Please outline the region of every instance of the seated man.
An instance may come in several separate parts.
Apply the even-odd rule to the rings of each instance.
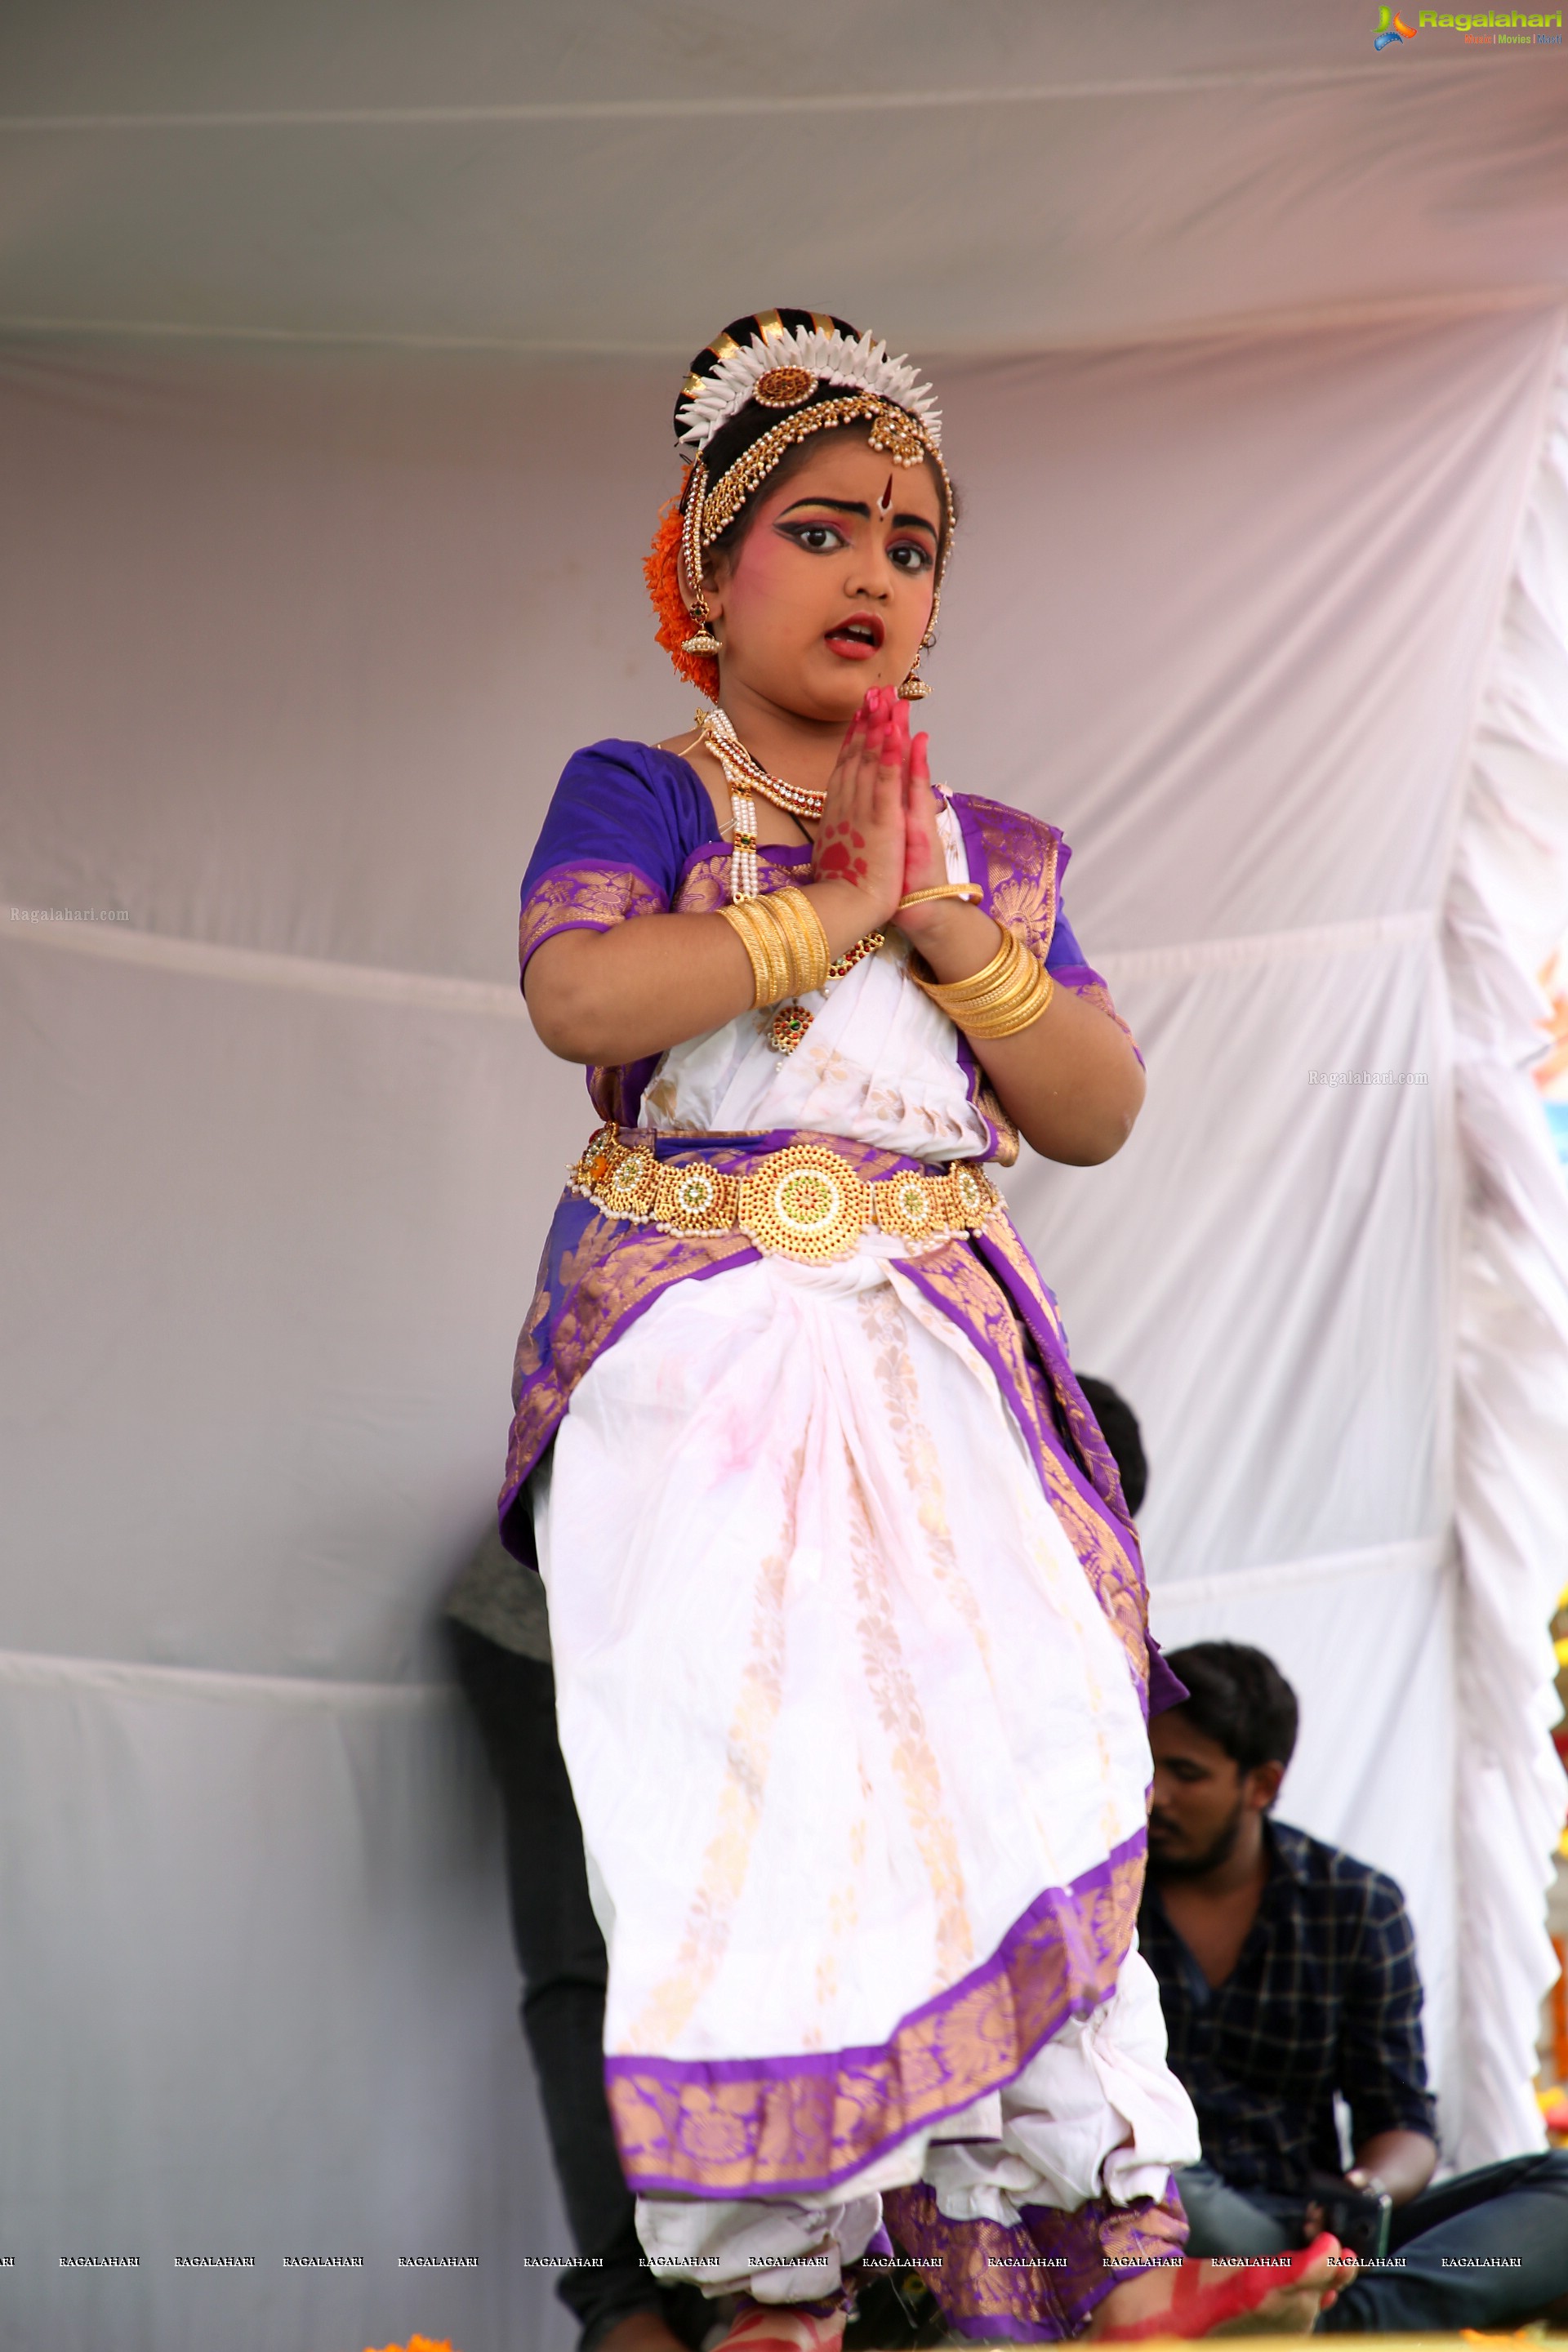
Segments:
[[[1413,1933],[1399,1887],[1384,1874],[1268,1816],[1295,1744],[1298,1710],[1292,1689],[1263,1653],[1231,1643],[1196,1643],[1168,1657],[1190,1697],[1150,1722],[1154,1763],[1148,1879],[1140,1918],[1141,1948],[1159,1978],[1173,2064],[1199,2114],[1205,2161],[1180,2176],[1194,2254],[1257,2256],[1308,2242],[1326,2181],[1392,2196],[1388,2266],[1369,2265],[1318,2322],[1320,2331],[1514,2329],[1568,2296],[1568,2151],[1523,2156],[1428,2187],[1438,2157],[1434,2104],[1427,2091]],[[1349,2106],[1355,2163],[1342,2171],[1334,2095]]]

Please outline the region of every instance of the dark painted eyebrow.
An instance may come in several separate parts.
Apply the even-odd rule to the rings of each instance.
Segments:
[[[779,520],[805,507],[825,508],[832,511],[852,515],[869,520],[870,509],[867,503],[840,500],[825,497],[810,497],[795,502],[781,513]],[[923,517],[910,513],[897,513],[892,518],[892,527],[914,527],[927,531],[934,538],[938,537],[937,527]]]

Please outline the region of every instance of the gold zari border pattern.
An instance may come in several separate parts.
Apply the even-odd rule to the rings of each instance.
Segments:
[[[852,1254],[864,1234],[873,1230],[921,1248],[983,1229],[1003,1203],[987,1175],[969,1162],[953,1162],[943,1175],[910,1171],[868,1181],[826,1145],[797,1144],[767,1155],[737,1175],[696,1158],[661,1163],[651,1150],[623,1145],[613,1125],[599,1129],[570,1172],[570,1189],[611,1216],[675,1235],[745,1234],[761,1252],[812,1261],[837,1259]]]

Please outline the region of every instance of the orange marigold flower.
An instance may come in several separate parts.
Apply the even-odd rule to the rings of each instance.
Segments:
[[[652,544],[644,566],[645,577],[658,622],[655,639],[668,654],[677,673],[695,686],[711,701],[717,702],[719,692],[719,664],[715,656],[689,654],[683,650],[683,640],[693,632],[694,624],[681,595],[679,583],[680,502],[689,478],[689,467],[679,490],[661,510]]]

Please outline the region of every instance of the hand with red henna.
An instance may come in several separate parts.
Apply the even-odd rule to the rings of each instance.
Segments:
[[[890,921],[903,891],[908,853],[906,814],[910,758],[907,710],[889,688],[870,689],[847,731],[828,784],[816,839],[812,881],[854,888],[853,919],[862,933]]]
[[[939,803],[930,778],[928,737],[923,731],[911,739],[904,776],[904,797],[906,852],[903,895],[942,885],[949,879],[945,852],[938,828]],[[919,921],[915,909],[909,912]]]

